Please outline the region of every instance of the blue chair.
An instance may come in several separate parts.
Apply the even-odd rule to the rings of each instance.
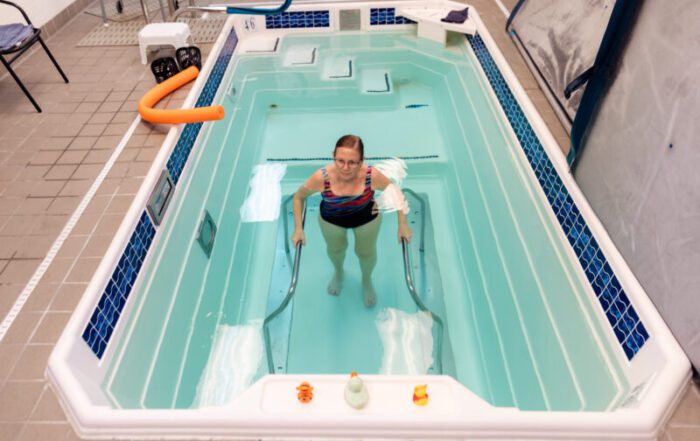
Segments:
[[[5,4],[18,9],[28,24],[15,23],[6,25],[0,25],[0,59],[7,70],[39,113],[42,113],[41,109],[32,96],[11,67],[11,64],[34,44],[38,41],[42,46],[66,83],[70,82],[40,36],[41,30],[34,27],[29,18],[23,9],[10,1],[0,0],[0,4]],[[14,54],[12,58],[8,60],[4,56]]]

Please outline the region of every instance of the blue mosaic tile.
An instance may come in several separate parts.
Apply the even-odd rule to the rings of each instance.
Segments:
[[[130,294],[155,234],[155,228],[146,212],[144,211],[116,267],[101,296],[82,337],[98,358],[102,357],[118,320]],[[237,43],[237,37],[232,29],[196,102],[194,107],[203,107],[211,104],[220,84]],[[203,123],[192,123],[185,126],[175,147],[168,160],[167,167],[175,184],[178,181]]]
[[[370,26],[385,25],[393,25],[414,24],[415,22],[402,16],[395,16],[395,8],[370,8]]]
[[[195,107],[205,107],[211,105],[215,96],[238,41],[235,32],[232,30],[216,60],[215,64],[195,104]],[[203,123],[189,123],[184,128],[172,153],[171,154],[166,166],[175,184],[177,183],[201,128]]]
[[[309,28],[330,28],[329,11],[325,10],[317,10],[315,11],[302,11],[286,12],[276,15],[268,15],[265,17],[267,29]]]
[[[143,261],[155,234],[155,228],[145,210],[141,216],[138,224],[131,236],[117,266],[114,270],[83,333],[82,337],[98,358],[101,358],[108,343],[138,274],[138,269]]]
[[[482,68],[504,111],[565,235],[576,255],[583,270],[616,337],[628,359],[632,359],[649,338],[648,334],[597,242],[593,236],[578,208],[565,187],[532,128],[480,36],[466,36]],[[376,17],[379,22],[385,15],[377,13]]]

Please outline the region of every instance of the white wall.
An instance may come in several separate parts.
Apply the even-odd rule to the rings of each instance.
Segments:
[[[22,8],[26,12],[33,24],[37,27],[41,27],[57,15],[76,0],[9,0]],[[8,5],[0,4],[0,24],[12,23],[19,22],[24,23],[22,16],[16,9]]]

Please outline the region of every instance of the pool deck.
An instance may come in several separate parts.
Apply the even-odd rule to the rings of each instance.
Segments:
[[[0,70],[0,244],[0,320],[4,319],[113,153],[135,118],[137,99],[155,83],[149,68],[141,64],[137,46],[76,47],[76,43],[100,22],[97,17],[81,13],[45,41],[70,79],[70,84],[64,84],[44,52],[34,49],[15,65],[16,71],[45,112],[38,114],[9,75]],[[49,355],[130,205],[164,138],[168,128],[141,122],[36,287],[0,344],[0,441],[51,439],[56,441],[77,439],[44,375]],[[504,31],[506,17],[495,0],[475,0],[470,2],[476,8],[563,151],[568,150],[568,137],[514,45]],[[660,439],[664,441],[694,441],[700,439],[700,389],[692,382]],[[173,107],[182,103],[187,92],[186,88],[165,99],[163,105]],[[512,8],[517,0],[501,0],[506,9]],[[200,44],[205,56],[211,48],[211,44]]]

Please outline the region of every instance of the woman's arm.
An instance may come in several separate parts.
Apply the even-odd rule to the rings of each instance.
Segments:
[[[301,241],[302,245],[305,245],[305,237],[303,229],[302,216],[303,206],[308,196],[319,191],[323,188],[323,179],[321,171],[319,170],[310,176],[307,180],[296,192],[293,198],[293,213],[295,229],[292,235],[291,240],[295,246]]]
[[[404,239],[410,242],[412,235],[412,231],[408,225],[406,213],[401,209],[397,209],[398,223],[398,239],[400,243]],[[373,167],[372,172],[372,188],[384,191],[391,185],[396,186],[398,191],[402,191],[394,183],[380,171]]]

